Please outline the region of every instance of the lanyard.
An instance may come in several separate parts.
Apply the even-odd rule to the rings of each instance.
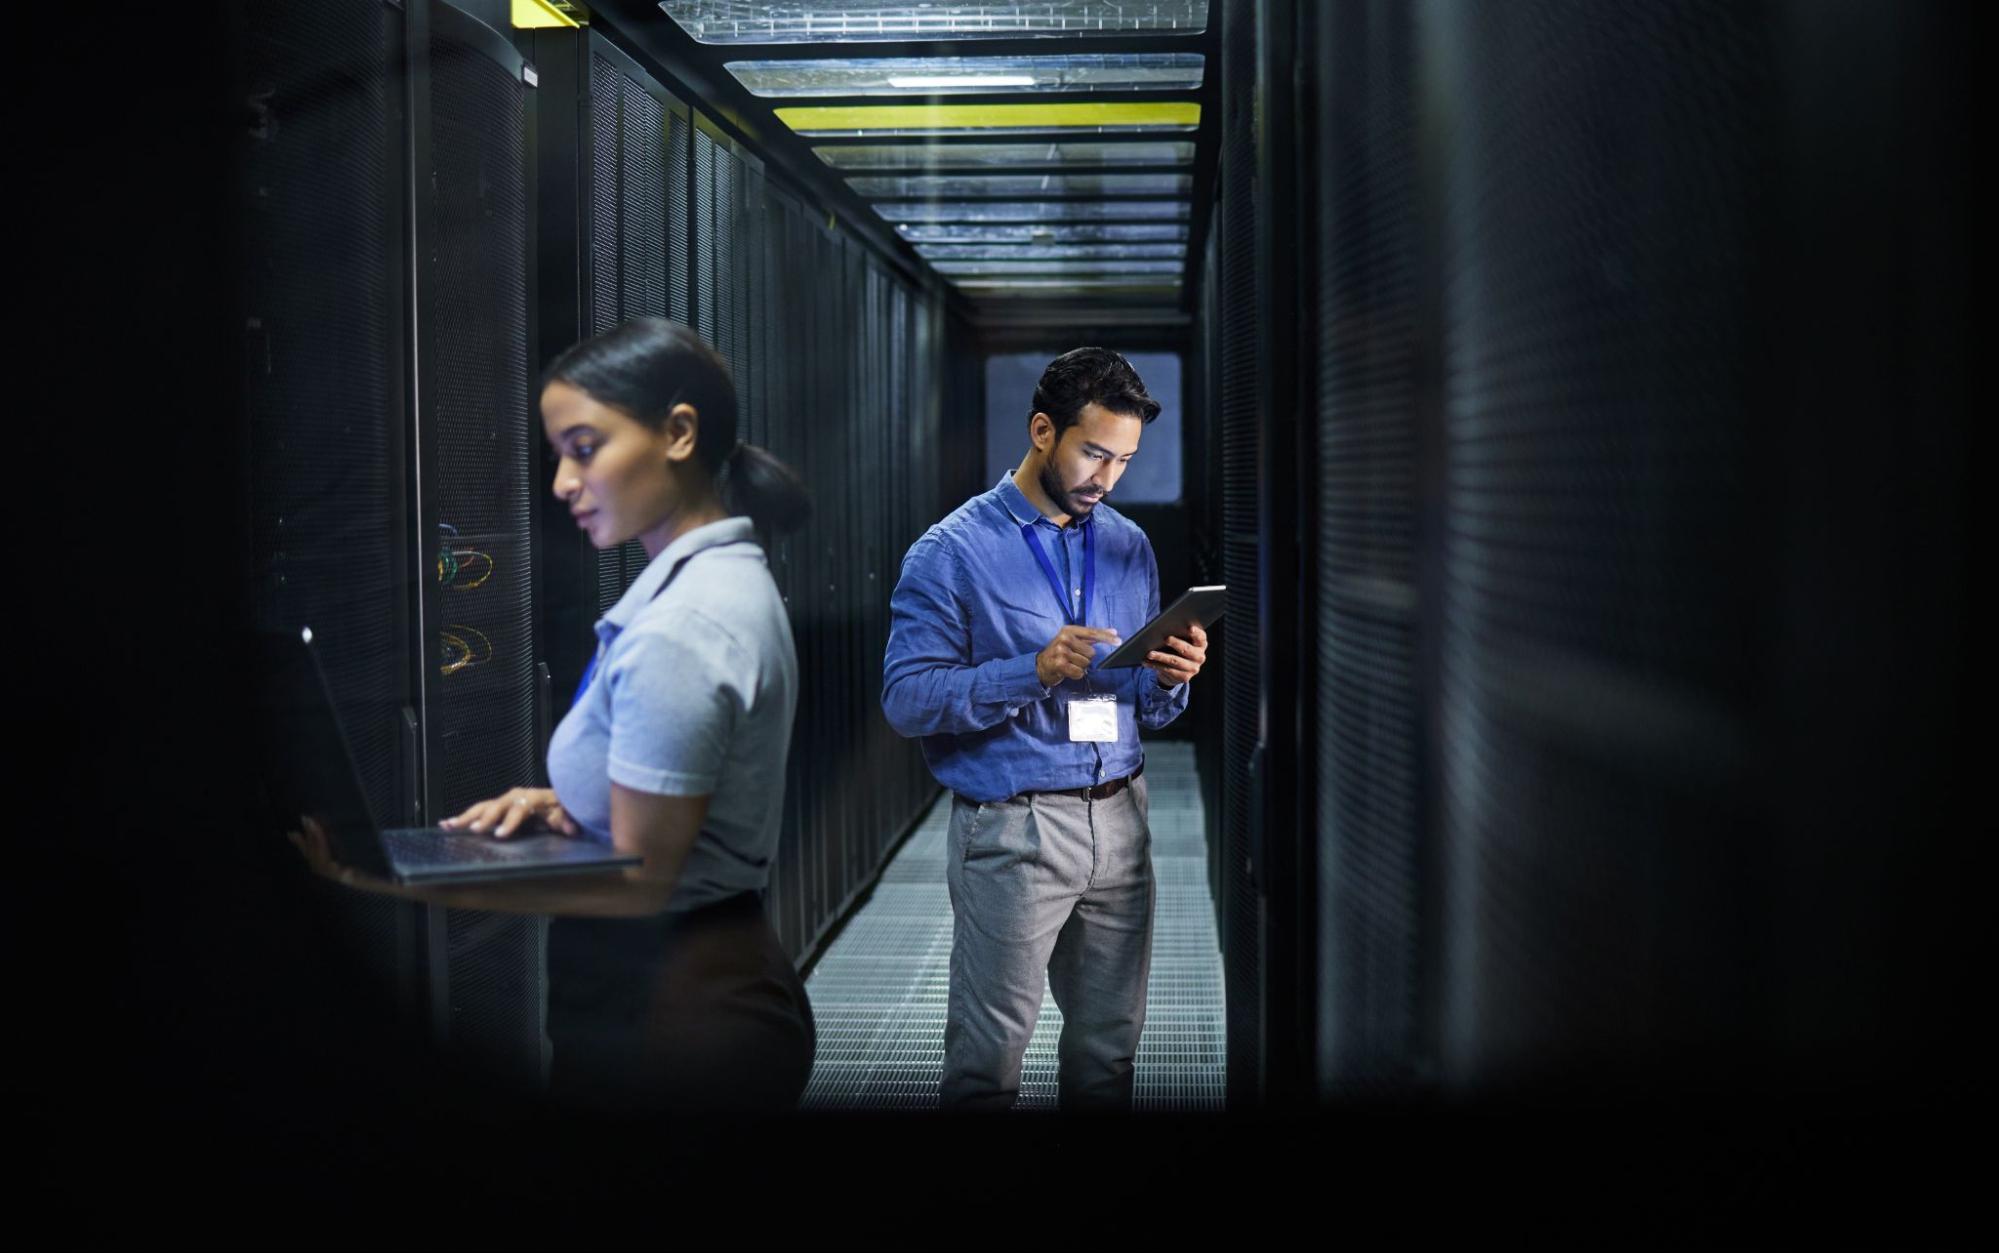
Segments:
[[[1064,620],[1074,625],[1085,625],[1093,600],[1095,571],[1094,528],[1088,520],[1082,524],[1084,556],[1081,611],[1072,610],[1068,592],[1035,531],[1036,523],[1031,521],[1022,526],[1021,533],[1034,554],[1062,608]]]

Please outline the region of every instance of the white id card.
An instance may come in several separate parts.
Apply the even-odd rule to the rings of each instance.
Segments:
[[[1069,738],[1073,742],[1114,742],[1118,740],[1117,700],[1114,696],[1105,695],[1067,701]]]

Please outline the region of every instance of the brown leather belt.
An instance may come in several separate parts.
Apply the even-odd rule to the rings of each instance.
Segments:
[[[1095,801],[1105,800],[1119,793],[1143,773],[1143,764],[1129,775],[1092,786],[1072,789],[1052,789],[1039,793],[1045,795],[1071,795],[1084,799]]]
[[[1047,789],[1019,795],[1066,795],[1094,801],[1105,800],[1119,793],[1144,772],[1142,762],[1140,767],[1126,776],[1092,786],[1069,789]],[[982,803],[958,793],[954,793],[960,800],[975,807]],[[1007,798],[1008,801],[1020,798],[1016,796]]]

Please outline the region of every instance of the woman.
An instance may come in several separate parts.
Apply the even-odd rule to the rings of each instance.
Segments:
[[[540,401],[545,434],[560,459],[552,489],[599,549],[639,539],[651,561],[629,591],[598,623],[599,648],[549,748],[549,788],[516,788],[439,824],[504,837],[542,826],[642,855],[644,864],[614,873],[454,887],[411,888],[368,878],[332,862],[323,831],[310,821],[292,837],[316,871],[365,890],[454,907],[554,915],[549,938],[549,1033],[554,1050],[551,1090],[559,1100],[618,1109],[633,1107],[774,1109],[794,1107],[809,1077],[815,1036],[805,990],[762,913],[761,900],[778,834],[798,676],[789,620],[756,536],[793,529],[809,509],[799,478],[768,452],[738,442],[736,397],[722,358],[686,326],[647,317],[570,348],[548,369]]]

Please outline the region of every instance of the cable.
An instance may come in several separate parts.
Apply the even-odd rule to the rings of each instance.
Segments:
[[[452,549],[439,553],[439,579],[448,587],[458,590],[471,590],[480,587],[493,575],[495,562],[489,553],[471,549]],[[483,572],[475,579],[469,582],[458,582],[459,576],[465,572],[465,562],[481,560],[485,563]]]
[[[492,660],[495,651],[490,640],[482,631],[462,624],[450,624],[440,630],[440,641],[446,651],[440,667],[441,676],[449,676],[465,669],[484,664]],[[484,647],[484,656],[479,656],[477,650],[464,636],[474,636]]]

